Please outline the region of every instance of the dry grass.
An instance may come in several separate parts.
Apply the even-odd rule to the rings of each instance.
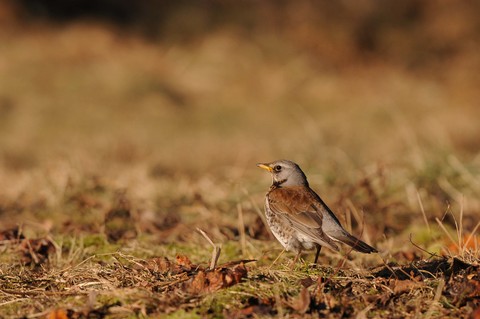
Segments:
[[[7,28],[0,31],[0,200],[0,314],[5,317],[96,318],[157,317],[166,313],[173,317],[354,317],[425,318],[466,317],[478,307],[480,290],[478,224],[480,184],[478,82],[471,82],[478,58],[470,57],[467,68],[454,61],[438,74],[419,76],[394,65],[351,66],[339,72],[319,67],[312,56],[298,52],[291,43],[283,43],[261,33],[250,39],[231,28],[214,32],[194,44],[152,43],[103,25],[76,23],[56,28],[45,26]],[[309,265],[310,255],[292,271],[287,267],[292,255],[286,254],[273,267],[269,267],[281,250],[263,225],[261,205],[270,180],[254,167],[256,162],[286,157],[302,164],[312,185],[351,230],[382,251],[376,256],[324,251],[320,266]],[[216,270],[208,270],[213,248],[197,230],[198,226],[222,249]],[[237,282],[238,260],[256,259],[245,264],[247,275]],[[188,256],[195,268],[188,263],[177,255]]]

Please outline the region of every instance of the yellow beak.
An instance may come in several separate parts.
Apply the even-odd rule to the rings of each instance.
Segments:
[[[266,164],[260,163],[258,163],[257,166],[270,172],[274,171],[273,170],[271,167]]]

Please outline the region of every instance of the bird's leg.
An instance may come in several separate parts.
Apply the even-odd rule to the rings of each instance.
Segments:
[[[317,264],[317,261],[322,247],[321,245],[317,245],[317,249],[314,261],[314,264]]]
[[[269,268],[270,269],[278,260],[284,253],[286,250],[287,249],[283,249],[282,251],[272,263]]]
[[[299,250],[291,264],[290,269],[293,270],[295,265],[297,262],[302,252],[302,251],[300,248]]]

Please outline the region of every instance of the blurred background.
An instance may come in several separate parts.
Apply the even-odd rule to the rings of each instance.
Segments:
[[[387,229],[395,228],[399,213],[418,212],[417,190],[431,216],[442,216],[448,204],[462,206],[472,218],[479,211],[480,175],[480,89],[480,2],[418,0],[394,1],[284,1],[184,0],[180,1],[72,0],[2,0],[0,6],[0,216],[9,222],[11,213],[37,216],[54,211],[69,212],[62,204],[73,201],[83,208],[96,209],[98,189],[126,189],[140,208],[162,212],[188,201],[231,202],[218,210],[236,212],[235,205],[249,194],[260,206],[270,178],[255,168],[255,163],[284,158],[296,161],[305,169],[313,185],[336,208],[346,207],[345,197],[371,212],[393,209],[391,224],[378,229],[377,238]],[[364,180],[372,184],[370,194]],[[92,195],[79,198],[78,193]]]

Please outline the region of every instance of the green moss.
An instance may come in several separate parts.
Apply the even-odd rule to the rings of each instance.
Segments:
[[[223,243],[221,248],[222,248],[220,257],[219,261],[221,262],[225,262],[233,260],[237,260],[242,258],[242,254],[239,242],[235,241],[230,241]]]
[[[103,234],[89,234],[91,235],[86,235],[82,237],[83,246],[86,248],[92,247],[100,247],[109,246],[109,244],[107,240]]]
[[[429,230],[426,226],[422,225],[411,226],[405,233],[412,234],[412,240],[416,243],[423,245],[428,245],[436,241],[441,238],[444,233],[443,233],[436,227],[431,227]]]
[[[202,318],[199,314],[194,311],[187,311],[183,309],[181,309],[164,316],[162,316],[162,318],[175,319],[198,319]],[[214,318],[216,317],[211,317]]]

